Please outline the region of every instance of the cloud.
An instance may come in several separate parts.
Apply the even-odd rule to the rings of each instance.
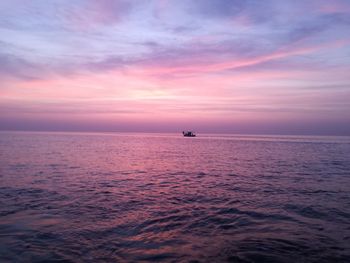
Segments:
[[[97,1],[93,0],[88,0],[81,3],[80,5],[70,11],[66,17],[70,21],[73,23],[73,26],[77,26],[79,28],[96,26],[97,25],[112,25],[119,22],[130,12],[132,8],[132,4],[130,1],[122,0],[101,0]]]
[[[326,31],[330,29],[335,29],[340,26],[345,26],[350,27],[350,16],[348,15],[340,14],[326,14],[318,15],[314,17],[310,18],[305,18],[299,22],[291,26],[290,32],[288,38],[285,39],[288,41],[297,41],[302,40],[306,38],[311,38],[315,35],[319,35]]]
[[[259,70],[259,65],[266,67],[268,62],[279,60],[287,59],[291,57],[305,55],[324,50],[345,46],[350,43],[350,39],[346,39],[327,43],[311,44],[301,42],[279,47],[261,47],[249,42],[225,42],[213,45],[208,45],[204,44],[195,46],[188,46],[185,48],[171,48],[155,46],[150,53],[133,58],[129,58],[120,56],[110,56],[104,59],[92,59],[80,61],[76,59],[68,63],[60,61],[49,63],[35,63],[21,58],[14,55],[0,55],[0,72],[4,76],[16,77],[23,80],[39,79],[43,79],[58,75],[67,77],[89,72],[96,73],[107,71],[117,71],[136,72],[140,72],[144,75],[163,77],[170,77],[189,76],[195,74],[203,74],[213,72],[219,72],[229,70],[248,68]]]
[[[193,1],[193,5],[192,8],[197,12],[200,14],[205,17],[224,18],[231,17],[237,15],[243,11],[247,6],[247,1],[245,0],[219,0],[215,1],[207,0],[203,0],[201,1]]]
[[[168,51],[161,55],[157,55],[140,63],[141,69],[145,74],[163,76],[161,75],[169,76],[169,74],[176,75],[187,75],[208,73],[236,69],[258,65],[267,62],[297,56],[309,54],[325,49],[341,47],[349,44],[350,40],[346,39],[329,43],[324,43],[317,45],[291,45],[267,51],[265,50],[250,50],[247,52],[242,52],[245,48],[240,49],[238,48],[230,50],[221,49],[220,47],[216,49],[201,49],[198,46],[196,51],[192,50],[186,50]]]
[[[285,4],[288,8],[271,0],[264,2],[264,8],[261,8],[261,1],[244,0],[240,1],[223,0],[215,1],[208,0],[188,2],[184,1],[176,2],[162,1],[170,13],[172,5],[178,5],[185,9],[186,3],[189,11],[194,10],[193,20],[201,21],[202,17],[225,18],[244,15],[256,23],[260,20],[273,21],[273,26],[269,25],[261,28],[259,24],[253,24],[251,29],[238,35],[227,23],[225,30],[219,34],[213,34],[195,25],[184,26],[181,22],[177,25],[162,28],[163,32],[148,40],[147,35],[154,32],[152,28],[141,28],[139,33],[143,40],[130,39],[127,26],[121,35],[115,30],[95,32],[80,32],[78,28],[101,26],[111,28],[133,12],[137,12],[136,7],[139,1],[110,0],[92,1],[94,0],[47,3],[35,2],[27,3],[17,10],[8,2],[5,6],[13,11],[5,14],[3,21],[10,21],[25,24],[22,17],[26,17],[25,23],[39,27],[53,30],[41,33],[29,28],[11,29],[12,39],[7,39],[8,45],[4,47],[1,57],[2,64],[0,70],[3,76],[9,75],[23,79],[40,78],[57,74],[66,76],[88,72],[98,72],[136,68],[157,75],[181,75],[220,71],[237,68],[250,67],[270,61],[314,52],[332,46],[326,43],[337,42],[349,24],[349,17],[342,13],[312,14],[307,17],[292,19],[290,26],[283,23],[278,24],[280,17],[287,13],[291,4]],[[77,33],[60,28],[54,29],[57,24],[77,26]],[[292,14],[303,7],[303,3],[295,3],[291,9]],[[19,37],[28,35],[27,43],[23,43],[24,37]],[[187,35],[182,39],[177,41],[179,35]],[[12,45],[17,47],[9,52]],[[37,38],[30,38],[33,34]],[[283,14],[278,14],[279,9]]]
[[[42,72],[39,66],[31,63],[23,59],[16,57],[0,53],[0,78],[14,78],[19,79],[23,81],[29,81],[35,79],[37,79],[41,73]]]
[[[47,2],[43,1],[21,1],[17,0],[11,1],[5,0],[0,2],[0,26],[13,30],[30,30],[36,32],[49,32],[53,30],[59,32],[86,31],[99,28],[101,26],[111,26],[121,22],[132,10],[133,5],[130,1],[124,0],[101,0],[97,1],[91,0],[81,0],[71,1],[65,0],[59,1],[55,0]]]

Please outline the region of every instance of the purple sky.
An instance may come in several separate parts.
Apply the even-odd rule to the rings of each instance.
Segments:
[[[160,132],[175,132],[191,129],[201,132],[290,134],[323,134],[350,135],[350,0],[266,1],[250,0],[153,0],[149,1],[137,0],[124,1],[120,0],[1,0],[0,5],[0,129],[5,130],[149,131]]]

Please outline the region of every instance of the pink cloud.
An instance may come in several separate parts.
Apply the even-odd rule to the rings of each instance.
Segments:
[[[174,65],[139,65],[139,71],[146,75],[158,75],[173,74],[188,75],[201,73],[216,72],[232,69],[246,67],[256,65],[273,60],[295,56],[308,54],[328,48],[335,48],[350,44],[350,39],[338,41],[330,43],[322,44],[306,47],[291,46],[279,49],[271,53],[250,58],[240,58],[223,61],[215,61],[211,62],[209,58],[205,58],[205,54],[201,54],[203,59],[200,59],[200,63],[197,62],[197,64],[192,61],[188,60],[184,63],[173,66]],[[153,60],[151,64],[154,64]]]
[[[70,10],[65,11],[65,16],[71,27],[81,30],[95,28],[93,27],[104,25],[112,25],[120,22],[125,15],[130,11],[131,7],[131,3],[127,1],[123,0],[101,0],[97,1],[91,0],[86,0],[83,4],[79,5],[73,5]]]
[[[315,4],[316,9],[323,13],[350,13],[350,6],[349,2],[336,0],[332,0],[334,1],[317,1]]]

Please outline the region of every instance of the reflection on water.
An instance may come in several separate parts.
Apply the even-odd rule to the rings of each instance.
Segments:
[[[210,135],[188,138],[173,134],[90,134],[66,133],[4,133],[0,134],[0,261],[15,261],[20,262],[57,260],[69,262],[104,261],[133,262],[137,261],[204,262],[346,262],[350,255],[350,139],[345,137],[227,136]]]

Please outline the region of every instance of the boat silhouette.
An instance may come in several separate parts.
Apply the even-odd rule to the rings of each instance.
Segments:
[[[182,132],[184,137],[195,137],[196,135],[194,132],[190,131],[184,131]]]

